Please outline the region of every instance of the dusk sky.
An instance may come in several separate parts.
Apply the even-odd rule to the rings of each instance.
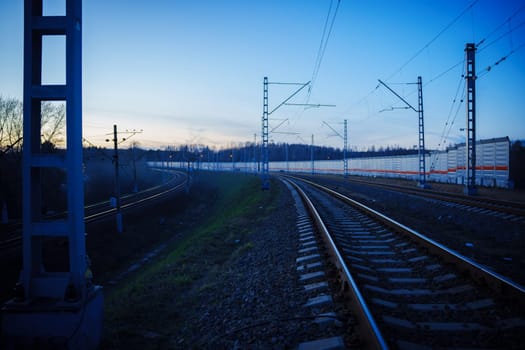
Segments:
[[[270,130],[279,125],[269,137],[275,142],[309,143],[313,133],[316,144],[342,147],[342,141],[323,122],[343,133],[343,119],[348,119],[349,143],[353,149],[393,145],[412,147],[417,144],[418,113],[402,108],[404,104],[384,87],[377,87],[380,78],[417,108],[417,86],[413,84],[422,76],[427,148],[435,149],[464,140],[465,114],[463,71],[466,43],[480,43],[476,56],[477,84],[477,139],[509,136],[511,140],[525,139],[525,1],[509,0],[400,0],[396,1],[304,0],[197,1],[165,0],[148,1],[128,0],[83,0],[83,135],[92,142],[102,146],[114,123],[122,130],[143,129],[135,138],[143,147],[161,148],[187,143],[196,143],[219,147],[233,143],[260,140],[262,107],[263,76],[274,82],[304,82],[314,79],[310,89],[305,89],[289,102],[336,105],[332,107],[311,108],[284,106],[270,116]],[[0,0],[0,96],[21,98],[23,86],[23,0]],[[43,79],[49,84],[64,81],[64,39],[45,38]],[[270,111],[298,88],[286,85],[269,85]],[[46,14],[61,14],[64,0],[44,1]],[[320,47],[325,47],[320,64],[315,66]]]

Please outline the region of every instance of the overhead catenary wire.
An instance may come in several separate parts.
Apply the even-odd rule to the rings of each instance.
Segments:
[[[329,10],[325,22],[322,36],[316,59],[312,73],[311,84],[308,90],[306,101],[308,104],[311,94],[311,92],[318,76],[321,65],[328,43],[330,36],[332,32],[336,17],[340,6],[341,0],[338,0],[334,11],[332,16],[333,0],[331,0]],[[328,28],[329,21],[331,16],[330,24]]]
[[[428,42],[396,70],[388,76],[385,80],[389,80],[405,68],[409,64],[415,59],[431,45],[442,35],[448,30],[471,9],[474,7],[479,0],[474,0],[455,17],[441,30]],[[378,89],[380,85],[378,84],[364,96],[360,98],[354,103],[350,105],[349,109],[366,101],[373,95],[375,94]],[[440,78],[445,75],[456,67],[460,65],[463,61],[459,61],[453,65],[426,82],[423,86],[424,87]],[[404,96],[404,97],[408,96],[416,92],[414,91],[409,94]]]
[[[483,77],[491,71],[493,67],[497,66],[508,59],[511,55],[515,53],[521,49],[525,47],[525,42],[523,42],[515,48],[497,60],[491,65],[487,66],[486,68],[482,70],[478,73],[477,78],[478,79]]]
[[[443,34],[449,29],[461,18],[480,0],[474,0],[458,15],[450,22],[440,31],[426,44],[420,49],[395,71],[386,78],[385,81],[390,79],[401,71],[416,58],[425,50],[431,45]]]
[[[483,51],[505,37],[509,35],[517,29],[525,25],[525,21],[522,21],[517,25],[513,27],[512,27],[504,33],[499,36],[498,37],[487,44],[478,49],[478,53],[482,52]]]
[[[478,49],[484,42],[508,23],[510,24],[511,20],[519,13],[525,9],[525,4],[521,6],[515,11],[515,12],[505,19],[506,20],[499,25],[482,39],[475,45]]]

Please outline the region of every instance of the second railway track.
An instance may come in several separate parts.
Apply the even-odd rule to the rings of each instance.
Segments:
[[[133,194],[129,194],[122,197],[122,203],[121,208],[123,211],[135,209],[161,199],[174,193],[179,192],[184,190],[186,186],[186,175],[180,172],[174,172],[173,178],[169,181],[165,183]],[[109,202],[102,202],[85,206],[85,224],[103,220],[116,214],[116,208],[110,206]],[[22,242],[22,224],[20,222],[12,225],[12,227],[6,235],[7,237],[0,241],[0,251],[19,246]],[[47,220],[64,217],[67,213],[61,213],[46,217]]]
[[[305,197],[305,201],[311,203],[311,210],[319,214],[317,226],[328,236],[325,240],[334,244],[334,250],[342,261],[334,263],[342,273],[347,272],[351,277],[342,277],[348,290],[356,289],[351,298],[354,302],[353,308],[361,311],[361,324],[368,329],[369,345],[402,349],[483,348],[515,349],[522,348],[525,328],[525,290],[520,286],[490,271],[384,216],[362,206],[351,205],[352,201],[334,197],[335,191],[327,191],[304,182],[295,181]],[[377,339],[378,335],[386,341],[385,346]],[[363,305],[355,306],[361,299]]]

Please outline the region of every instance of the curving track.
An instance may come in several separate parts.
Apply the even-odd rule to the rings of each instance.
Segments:
[[[525,289],[514,283],[453,252],[441,245],[379,213],[360,204],[334,191],[310,182],[290,180],[298,188],[316,221],[334,264],[340,272],[340,278],[351,296],[352,308],[360,321],[361,331],[367,345],[372,348],[428,349],[436,348],[494,348],[509,349],[522,347],[525,328]]]
[[[139,208],[142,206],[147,205],[173,194],[184,190],[187,185],[187,181],[186,174],[178,171],[173,171],[173,176],[168,182],[133,194],[122,196],[121,201],[121,207],[122,211]],[[110,206],[108,201],[98,203],[85,206],[85,222],[88,223],[99,221],[115,215],[116,209]],[[0,251],[19,246],[22,241],[22,237],[21,233],[22,227],[21,223],[17,223],[12,225],[6,237],[0,243]],[[62,217],[66,215],[65,213],[55,215],[46,217],[46,219],[54,219]]]

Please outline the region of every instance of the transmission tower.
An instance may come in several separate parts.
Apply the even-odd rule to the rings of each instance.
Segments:
[[[476,76],[475,69],[475,56],[476,46],[472,43],[467,43],[465,48],[466,56],[466,97],[467,101],[466,108],[467,112],[466,157],[466,181],[465,194],[470,195],[474,195],[477,193],[476,184],[476,136],[475,132],[476,120],[475,122],[476,109],[475,98],[476,100],[475,85]]]
[[[43,16],[43,0],[26,0],[24,4],[24,90],[23,205],[23,269],[20,276],[20,280],[15,289],[15,298],[5,304],[2,310],[2,332],[8,348],[28,348],[35,345],[73,349],[89,349],[98,347],[102,330],[102,288],[91,284],[91,273],[85,247],[83,162],[82,141],[82,0],[65,0],[65,14],[61,16]],[[41,148],[42,101],[63,101],[66,106],[66,153],[47,153]],[[64,219],[47,219],[42,212],[43,197],[42,176],[46,169],[57,168],[64,170],[67,177],[67,213]],[[66,76],[64,84],[50,85],[42,82],[42,45],[44,36],[60,36],[65,38],[66,46],[65,52]],[[51,255],[44,250],[44,241],[51,239],[62,239],[67,241],[68,263],[66,271],[52,272],[46,270],[46,262]]]

